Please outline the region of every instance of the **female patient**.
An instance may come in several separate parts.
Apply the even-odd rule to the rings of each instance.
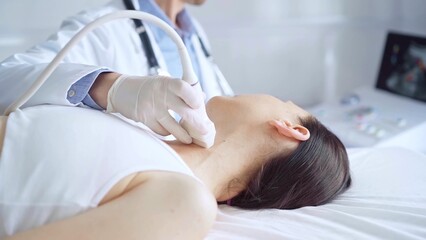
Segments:
[[[207,111],[217,130],[214,147],[208,149],[172,142],[161,142],[146,131],[142,131],[112,116],[85,109],[65,107],[37,107],[16,113],[8,119],[0,165],[0,219],[0,237],[19,233],[7,239],[203,239],[214,222],[218,202],[226,202],[230,205],[247,209],[275,208],[288,209],[325,204],[347,189],[350,184],[349,166],[345,149],[340,140],[307,112],[290,102],[283,102],[268,95],[246,95],[234,97],[215,97],[208,102]],[[26,153],[22,157],[13,142],[36,136],[45,142],[38,145],[33,137],[34,150],[25,149],[25,143],[20,144],[20,149]],[[65,144],[71,138],[88,139],[83,146]],[[73,133],[72,128],[60,127],[79,123],[84,130]],[[66,156],[60,159],[53,158],[57,152]],[[27,128],[19,119],[31,121]],[[103,179],[110,184],[99,184],[99,179]],[[84,194],[90,201],[81,200]],[[39,199],[51,199],[48,203]],[[48,125],[42,124],[50,118]],[[102,121],[92,122],[100,117]],[[65,113],[58,116],[57,111]],[[23,159],[20,164],[16,160]]]

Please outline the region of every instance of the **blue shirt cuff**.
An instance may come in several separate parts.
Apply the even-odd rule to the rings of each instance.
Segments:
[[[90,94],[87,94],[85,98],[82,101],[83,104],[88,106],[94,109],[99,110],[106,110],[104,109],[100,106],[91,98]]]
[[[109,70],[105,69],[100,69],[98,70],[93,72],[83,77],[72,85],[68,91],[67,98],[68,101],[73,104],[77,104],[82,103],[90,107],[95,109],[102,110],[103,108],[98,105],[89,95],[88,93],[91,87],[96,79],[99,75],[100,74],[106,72],[110,72]]]

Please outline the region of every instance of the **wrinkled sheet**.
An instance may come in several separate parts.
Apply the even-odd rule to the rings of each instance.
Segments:
[[[241,239],[377,239],[426,239],[426,155],[401,148],[368,148],[364,149],[348,149],[353,182],[350,189],[329,204],[317,207],[306,207],[294,210],[262,210],[250,211],[222,205],[220,207],[216,222],[206,238],[207,240],[228,239],[236,240]]]

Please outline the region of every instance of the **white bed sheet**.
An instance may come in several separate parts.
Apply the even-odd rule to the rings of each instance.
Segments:
[[[348,149],[353,183],[350,189],[329,204],[317,207],[307,207],[294,210],[265,210],[249,211],[227,206],[221,206],[214,226],[206,238],[207,240],[228,239],[236,240],[245,239],[358,239],[426,239],[426,155],[401,148],[371,148],[367,149]]]

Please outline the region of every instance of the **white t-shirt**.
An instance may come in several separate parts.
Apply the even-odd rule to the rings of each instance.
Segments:
[[[9,235],[83,212],[95,207],[115,184],[124,177],[136,172],[155,170],[171,171],[189,175],[197,179],[189,168],[177,154],[167,145],[158,139],[151,133],[143,128],[142,124],[130,124],[117,117],[94,110],[81,108],[60,106],[50,106],[46,105],[19,110],[11,114],[8,119],[2,154],[0,158],[0,238]]]

